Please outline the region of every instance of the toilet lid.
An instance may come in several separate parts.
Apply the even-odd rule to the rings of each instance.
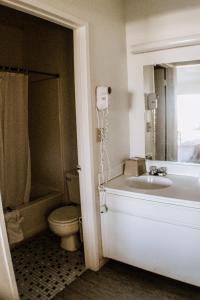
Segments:
[[[57,209],[52,212],[49,217],[49,221],[54,222],[63,223],[72,222],[78,220],[78,219],[81,215],[80,207],[76,206],[65,206]]]

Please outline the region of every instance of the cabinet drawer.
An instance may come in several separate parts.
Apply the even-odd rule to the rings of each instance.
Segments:
[[[106,205],[108,210],[123,213],[128,215],[132,215],[136,217],[146,218],[161,222],[165,222],[179,225],[192,227],[200,230],[200,209],[181,205],[171,204],[157,201],[151,198],[147,199],[141,199],[137,197],[131,197],[113,194],[106,192]]]

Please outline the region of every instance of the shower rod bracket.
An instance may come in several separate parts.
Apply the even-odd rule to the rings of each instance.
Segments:
[[[59,74],[45,72],[33,70],[31,70],[19,67],[7,66],[0,66],[0,72],[12,72],[16,73],[31,74],[43,75],[56,78],[59,78]]]

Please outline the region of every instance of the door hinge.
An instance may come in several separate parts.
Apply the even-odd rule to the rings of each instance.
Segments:
[[[108,207],[104,204],[105,205],[102,205],[100,210],[101,214],[106,213],[108,211]]]
[[[79,165],[77,165],[76,168],[77,171],[81,171],[81,166]]]

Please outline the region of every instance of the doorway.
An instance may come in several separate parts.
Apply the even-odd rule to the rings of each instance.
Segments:
[[[81,166],[80,180],[81,190],[81,198],[83,217],[83,228],[86,265],[91,268],[96,269],[98,268],[99,259],[97,237],[97,233],[95,221],[96,217],[96,206],[94,202],[95,197],[94,184],[93,164],[92,141],[91,137],[92,133],[91,124],[91,118],[89,74],[87,62],[87,26],[83,26],[84,24],[77,21],[72,24],[75,30],[74,34],[74,38],[76,46],[74,50],[75,54],[76,86],[76,108],[78,136],[78,141],[79,163]],[[71,25],[72,20],[67,22],[67,18],[61,18],[60,15],[52,16],[52,13],[47,10],[46,15],[50,21],[65,24],[66,27]],[[18,4],[10,3],[15,8],[19,8],[27,12],[36,14],[39,16],[44,16],[44,10],[36,7],[31,9],[26,5],[18,7]],[[16,294],[14,283],[12,275],[12,271],[9,267],[9,277],[11,273],[10,287],[13,296]],[[85,125],[84,130],[84,144],[82,143],[83,137],[83,130],[80,125],[83,121]],[[4,255],[5,260],[9,260],[9,254]],[[80,46],[82,46],[81,51],[81,55],[78,56],[78,52],[80,55]],[[82,70],[78,75],[78,69]],[[6,240],[4,235],[4,242],[6,245]],[[1,230],[5,229],[2,224]],[[94,242],[91,244],[91,239]],[[95,226],[91,226],[92,223]],[[84,99],[84,102],[81,100]]]

